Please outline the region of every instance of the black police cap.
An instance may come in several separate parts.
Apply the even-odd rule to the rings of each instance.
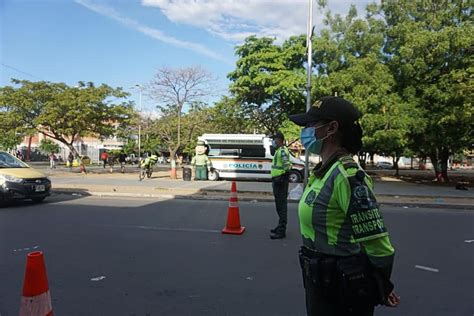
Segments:
[[[312,107],[305,113],[290,115],[289,119],[296,124],[300,126],[305,126],[309,123],[325,120],[335,120],[343,127],[349,127],[360,118],[360,112],[355,108],[353,104],[343,98],[332,96],[328,96],[322,98],[314,103]]]
[[[273,139],[279,139],[284,141],[285,139],[285,138],[282,132],[278,131],[273,135],[270,137]]]

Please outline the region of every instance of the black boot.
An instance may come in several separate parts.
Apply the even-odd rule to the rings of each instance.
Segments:
[[[279,226],[277,226],[269,231],[273,234],[277,232],[279,228]]]
[[[270,234],[270,238],[273,239],[282,239],[286,237],[286,233],[285,230],[280,229],[275,232]]]

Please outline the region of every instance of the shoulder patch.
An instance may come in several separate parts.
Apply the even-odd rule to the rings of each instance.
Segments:
[[[317,196],[316,192],[313,190],[311,190],[306,197],[304,203],[308,205],[312,205],[316,200]]]
[[[364,181],[365,173],[360,169],[355,175],[348,178],[351,188],[351,194],[348,212],[348,214],[351,224],[354,239],[358,242],[382,236],[387,234],[387,232],[379,206],[373,193]]]
[[[365,182],[365,173],[360,169],[355,175],[348,178],[351,189],[351,193],[350,208],[354,211],[366,210],[373,208],[378,208],[378,204],[374,195]]]

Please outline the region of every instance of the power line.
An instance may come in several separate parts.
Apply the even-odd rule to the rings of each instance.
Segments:
[[[1,65],[7,68],[9,68],[15,71],[31,77],[36,79],[43,80],[43,79],[31,74],[18,69],[12,66],[6,65],[8,64],[1,63]]]

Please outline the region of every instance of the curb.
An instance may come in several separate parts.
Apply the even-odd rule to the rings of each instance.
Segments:
[[[78,196],[116,197],[147,198],[173,199],[192,200],[205,200],[224,201],[228,201],[228,196],[218,196],[202,194],[198,195],[188,195],[152,193],[129,193],[107,192],[83,191],[75,191],[74,189],[66,190],[58,190],[54,190],[51,192],[55,195],[60,194],[64,194]],[[409,202],[405,203],[399,202],[380,202],[381,205],[400,207],[417,208],[431,208],[442,209],[444,208],[462,210],[474,210],[474,209],[471,205],[459,204],[444,204],[422,203],[417,203]],[[260,202],[274,202],[274,198],[248,197],[244,197],[240,196],[238,199],[243,202],[251,202],[255,203]],[[289,203],[295,204],[300,202],[297,200],[288,200]]]
[[[376,194],[377,198],[381,197],[398,198],[396,197],[415,198],[460,198],[473,200],[473,205],[474,203],[474,197],[463,197],[451,195],[452,196],[446,195],[431,196],[415,195],[410,195],[390,194]],[[270,196],[274,197],[272,192],[264,191],[243,191],[239,190],[238,193],[241,194],[256,194],[261,195]],[[209,193],[226,193],[229,191],[221,190],[212,190],[202,189],[202,192]],[[159,189],[168,190],[170,189],[164,188],[156,188]]]

